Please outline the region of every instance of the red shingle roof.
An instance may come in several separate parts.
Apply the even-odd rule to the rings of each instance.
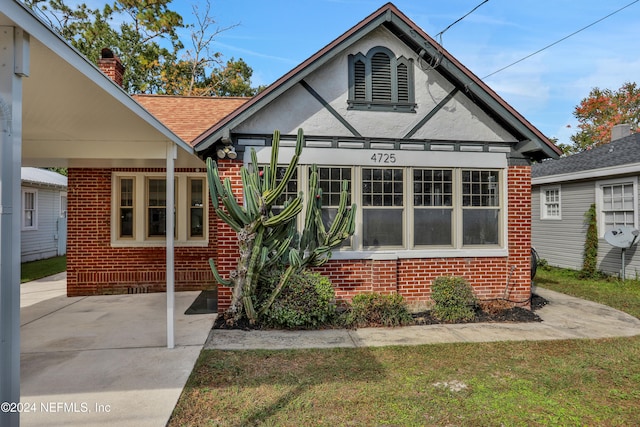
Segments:
[[[134,95],[133,98],[183,140],[190,143],[197,137],[248,101],[251,98],[233,97],[199,97],[156,95]]]

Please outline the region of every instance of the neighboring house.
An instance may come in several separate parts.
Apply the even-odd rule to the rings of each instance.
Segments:
[[[580,153],[554,160],[547,160],[532,166],[532,242],[539,256],[547,261],[550,265],[580,270],[582,266],[587,227],[585,216],[591,205],[595,204],[599,239],[598,260],[598,269],[610,274],[621,274],[621,249],[612,246],[604,240],[605,232],[622,225],[638,228],[639,191],[638,180],[640,173],[640,134],[630,134],[629,126],[619,126],[613,134],[626,135],[607,144]],[[635,277],[640,271],[640,255],[636,255],[637,247],[632,247],[626,254],[626,277]]]
[[[33,261],[66,254],[67,184],[67,178],[59,173],[39,168],[22,167],[21,175],[21,262]]]
[[[259,162],[268,162],[273,129],[282,131],[281,163],[289,163],[298,128],[303,128],[307,137],[293,191],[304,191],[308,183],[309,164],[318,163],[328,216],[335,208],[335,195],[341,179],[350,181],[350,200],[358,205],[357,226],[353,239],[334,253],[331,262],[318,269],[331,278],[339,297],[348,299],[359,292],[399,292],[410,302],[428,302],[432,280],[441,275],[466,276],[481,299],[504,297],[527,305],[530,294],[530,161],[559,156],[559,151],[550,141],[486,85],[390,3],[385,5],[250,100],[238,99],[138,96],[135,100],[194,146],[201,158],[216,157],[222,174],[234,182],[239,199],[243,195],[238,171],[248,160],[249,149],[256,149]],[[151,290],[164,290],[164,195],[166,184],[162,168],[105,168],[69,169],[70,236],[69,295],[82,295],[106,292],[125,292],[138,286]],[[223,274],[231,273],[238,255],[235,234],[211,212],[205,169],[176,169],[176,289],[193,289],[213,282],[207,259],[213,257]],[[219,308],[230,304],[230,288],[219,288]],[[219,159],[225,148],[233,147],[239,156]]]

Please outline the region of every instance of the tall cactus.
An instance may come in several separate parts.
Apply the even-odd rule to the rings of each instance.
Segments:
[[[283,193],[295,172],[304,143],[303,130],[299,129],[297,137],[295,152],[281,180],[277,181],[277,173],[280,132],[274,131],[270,164],[260,168],[254,149],[251,153],[251,164],[249,168],[241,167],[241,177],[245,199],[242,207],[235,198],[229,178],[221,180],[217,166],[211,158],[207,159],[207,168],[210,193],[215,213],[238,234],[239,258],[236,270],[232,271],[229,279],[224,279],[220,275],[212,258],[208,261],[218,283],[233,287],[232,299],[229,311],[235,322],[246,315],[250,322],[255,323],[260,315],[268,310],[293,273],[307,266],[319,266],[329,259],[330,251],[351,235],[354,229],[355,205],[347,207],[346,202],[348,197],[345,182],[337,216],[330,228],[326,230],[321,217],[321,191],[318,187],[317,171],[314,165],[311,176],[305,229],[300,236],[296,230],[296,218],[303,208],[303,192],[286,201],[281,212],[272,212],[273,205]],[[276,266],[285,266],[284,272],[275,288],[256,310],[254,306],[261,274]]]

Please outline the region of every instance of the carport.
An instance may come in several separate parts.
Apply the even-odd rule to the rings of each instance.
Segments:
[[[50,29],[29,10],[15,0],[0,0],[0,124],[1,128],[0,173],[0,323],[0,399],[4,402],[18,402],[20,397],[20,250],[21,206],[20,166],[53,167],[133,167],[166,168],[167,206],[174,205],[173,177],[175,168],[203,167],[202,161],[193,154],[193,149],[138,104],[118,86]],[[166,276],[167,348],[174,348],[174,256],[173,239],[168,239],[166,245]],[[18,414],[0,412],[0,426],[19,425]],[[173,215],[167,214],[167,230],[173,229]]]

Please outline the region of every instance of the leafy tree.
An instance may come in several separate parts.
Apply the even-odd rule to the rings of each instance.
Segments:
[[[116,0],[111,4],[107,4],[100,9],[91,9],[84,3],[79,5],[74,9],[65,4],[63,0],[29,0],[25,3],[33,9],[39,10],[52,27],[56,30],[77,49],[93,62],[97,62],[102,48],[109,47],[121,59],[125,68],[124,87],[130,93],[152,93],[156,91],[163,64],[175,62],[176,53],[183,47],[178,37],[177,30],[185,27],[179,14],[170,10],[168,6],[171,0]],[[120,22],[119,26],[113,26],[113,22]],[[170,48],[164,47],[160,43],[168,44]]]
[[[625,123],[631,125],[632,131],[636,132],[640,131],[640,88],[634,83],[626,82],[617,90],[593,88],[588,97],[584,98],[574,110],[574,115],[579,121],[579,132],[571,137],[573,145],[566,148],[568,153],[580,152],[610,142],[611,130],[615,125]]]
[[[192,6],[196,24],[186,26],[181,15],[169,9],[171,0],[117,0],[100,8],[93,9],[83,3],[73,8],[67,5],[64,0],[26,0],[25,4],[38,12],[59,33],[90,60],[96,63],[103,48],[108,47],[120,58],[125,68],[123,86],[130,93],[152,93],[178,95],[251,96],[258,90],[251,88],[250,78],[253,71],[242,59],[235,61],[231,59],[224,66],[220,52],[212,51],[212,44],[218,34],[235,26],[222,28],[215,26],[216,22],[211,16],[211,6],[209,0],[203,5]],[[191,28],[191,46],[186,48],[178,36],[178,31],[183,28]]]

